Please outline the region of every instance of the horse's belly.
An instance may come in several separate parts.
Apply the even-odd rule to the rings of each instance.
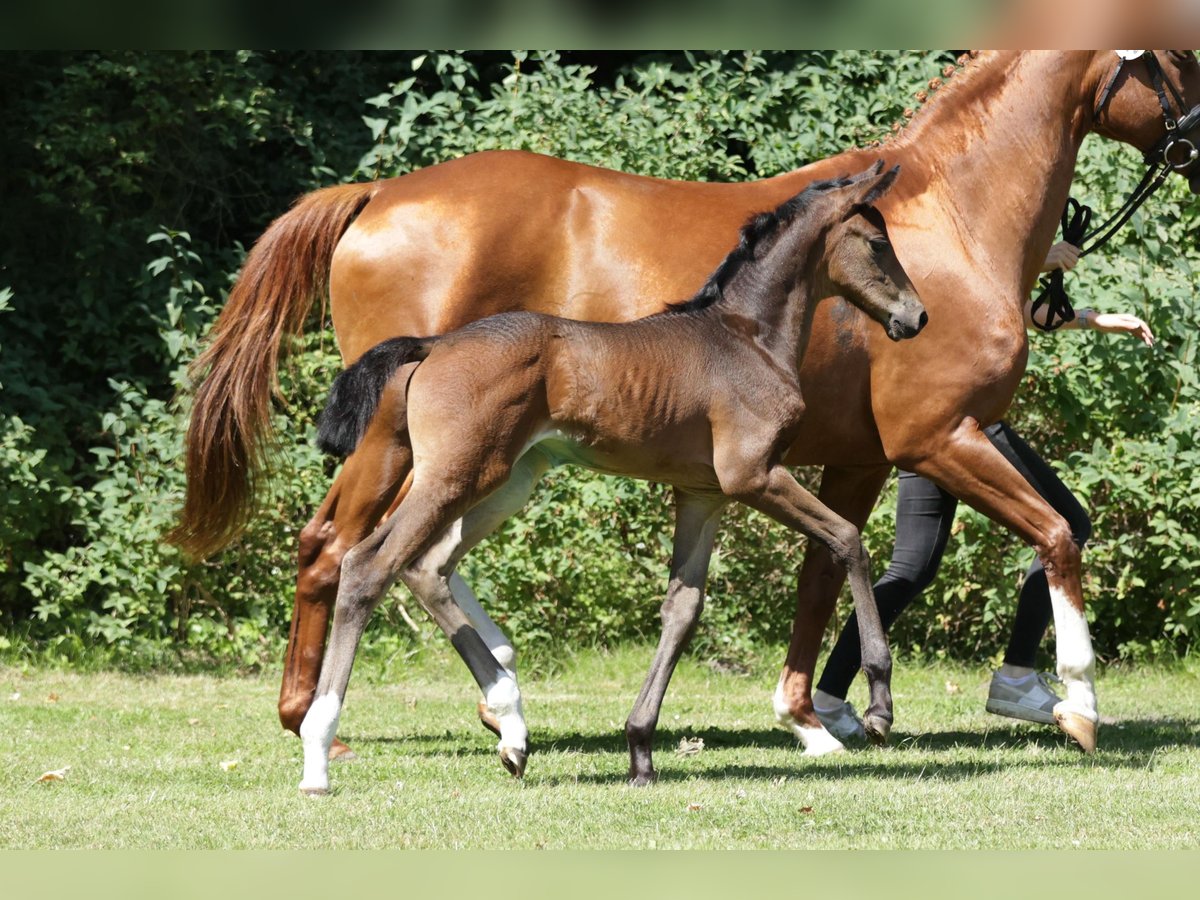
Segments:
[[[557,430],[542,437],[533,444],[553,466],[575,465],[608,475],[620,475],[637,479],[671,484],[682,488],[699,491],[716,489],[718,484],[711,462],[701,461],[692,452],[674,450],[666,447],[628,446],[606,447],[586,443]]]

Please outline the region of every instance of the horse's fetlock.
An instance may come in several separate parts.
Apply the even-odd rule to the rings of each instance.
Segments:
[[[625,730],[628,744],[635,746],[646,746],[652,739],[656,731],[657,719],[646,722],[636,722],[631,718],[626,721]]]

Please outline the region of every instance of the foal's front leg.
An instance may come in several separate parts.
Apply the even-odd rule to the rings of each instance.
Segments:
[[[681,654],[694,632],[703,604],[705,583],[720,515],[728,501],[721,495],[695,495],[676,489],[676,524],[668,594],[661,608],[663,631],[652,665],[626,724],[626,732],[630,753],[629,784],[639,786],[653,782],[656,777],[652,762],[652,743],[665,691]]]
[[[836,514],[797,482],[786,468],[778,464],[762,468],[751,463],[747,465],[730,465],[718,473],[724,490],[738,500],[821,543],[847,571],[859,621],[862,644],[862,668],[869,682],[870,703],[862,719],[869,738],[880,743],[885,742],[893,720],[890,686],[891,657],[872,591],[869,559],[857,527]],[[781,718],[804,744],[807,755],[817,755],[845,749],[823,726],[796,721],[789,716]],[[790,707],[785,703],[777,703],[777,712]]]

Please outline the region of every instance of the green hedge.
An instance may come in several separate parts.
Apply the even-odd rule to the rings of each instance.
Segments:
[[[954,58],[946,53],[811,52],[786,54],[623,54],[578,64],[570,54],[28,54],[9,57],[0,80],[7,164],[0,173],[7,208],[0,232],[0,641],[9,653],[135,666],[276,664],[290,614],[295,536],[323,494],[334,466],[313,449],[313,418],[339,364],[328,329],[315,318],[283,375],[287,405],[276,413],[283,442],[272,494],[243,541],[208,563],[190,564],[157,540],[180,502],[186,401],[173,400],[251,240],[296,195],[322,184],[393,175],[485,148],[523,148],[654,176],[730,181],[770,175],[885,135],[929,80]],[[1161,341],[1152,352],[1119,337],[1074,332],[1032,338],[1031,368],[1009,418],[1085,498],[1096,528],[1085,558],[1085,589],[1099,652],[1108,657],[1186,652],[1200,616],[1192,575],[1199,565],[1196,328],[1196,209],[1183,184],[1171,184],[1105,253],[1087,259],[1068,283],[1076,304],[1143,315]],[[669,550],[669,495],[660,488],[575,471],[550,476],[523,516],[513,520],[463,565],[469,579],[521,648],[600,644],[656,634]],[[1032,552],[964,508],[940,577],[895,629],[897,648],[968,658],[990,657],[1003,647],[1019,581]],[[735,661],[753,642],[786,640],[801,545],[761,516],[731,512],[715,557],[699,651]],[[1134,151],[1089,138],[1073,192],[1102,211],[1115,208],[1141,172]],[[415,638],[397,607],[410,601],[399,589],[370,632],[373,642],[402,648]],[[878,572],[891,552],[891,487],[866,534]]]

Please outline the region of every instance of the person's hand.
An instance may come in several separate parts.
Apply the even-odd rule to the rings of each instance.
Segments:
[[[1092,329],[1107,333],[1126,333],[1141,339],[1148,346],[1154,346],[1154,337],[1148,324],[1137,316],[1131,314],[1117,313],[1095,313],[1090,317],[1089,324]]]
[[[1042,267],[1042,272],[1048,272],[1060,269],[1067,271],[1072,270],[1078,262],[1080,257],[1080,248],[1066,241],[1060,241],[1052,246],[1048,252],[1045,262]]]

